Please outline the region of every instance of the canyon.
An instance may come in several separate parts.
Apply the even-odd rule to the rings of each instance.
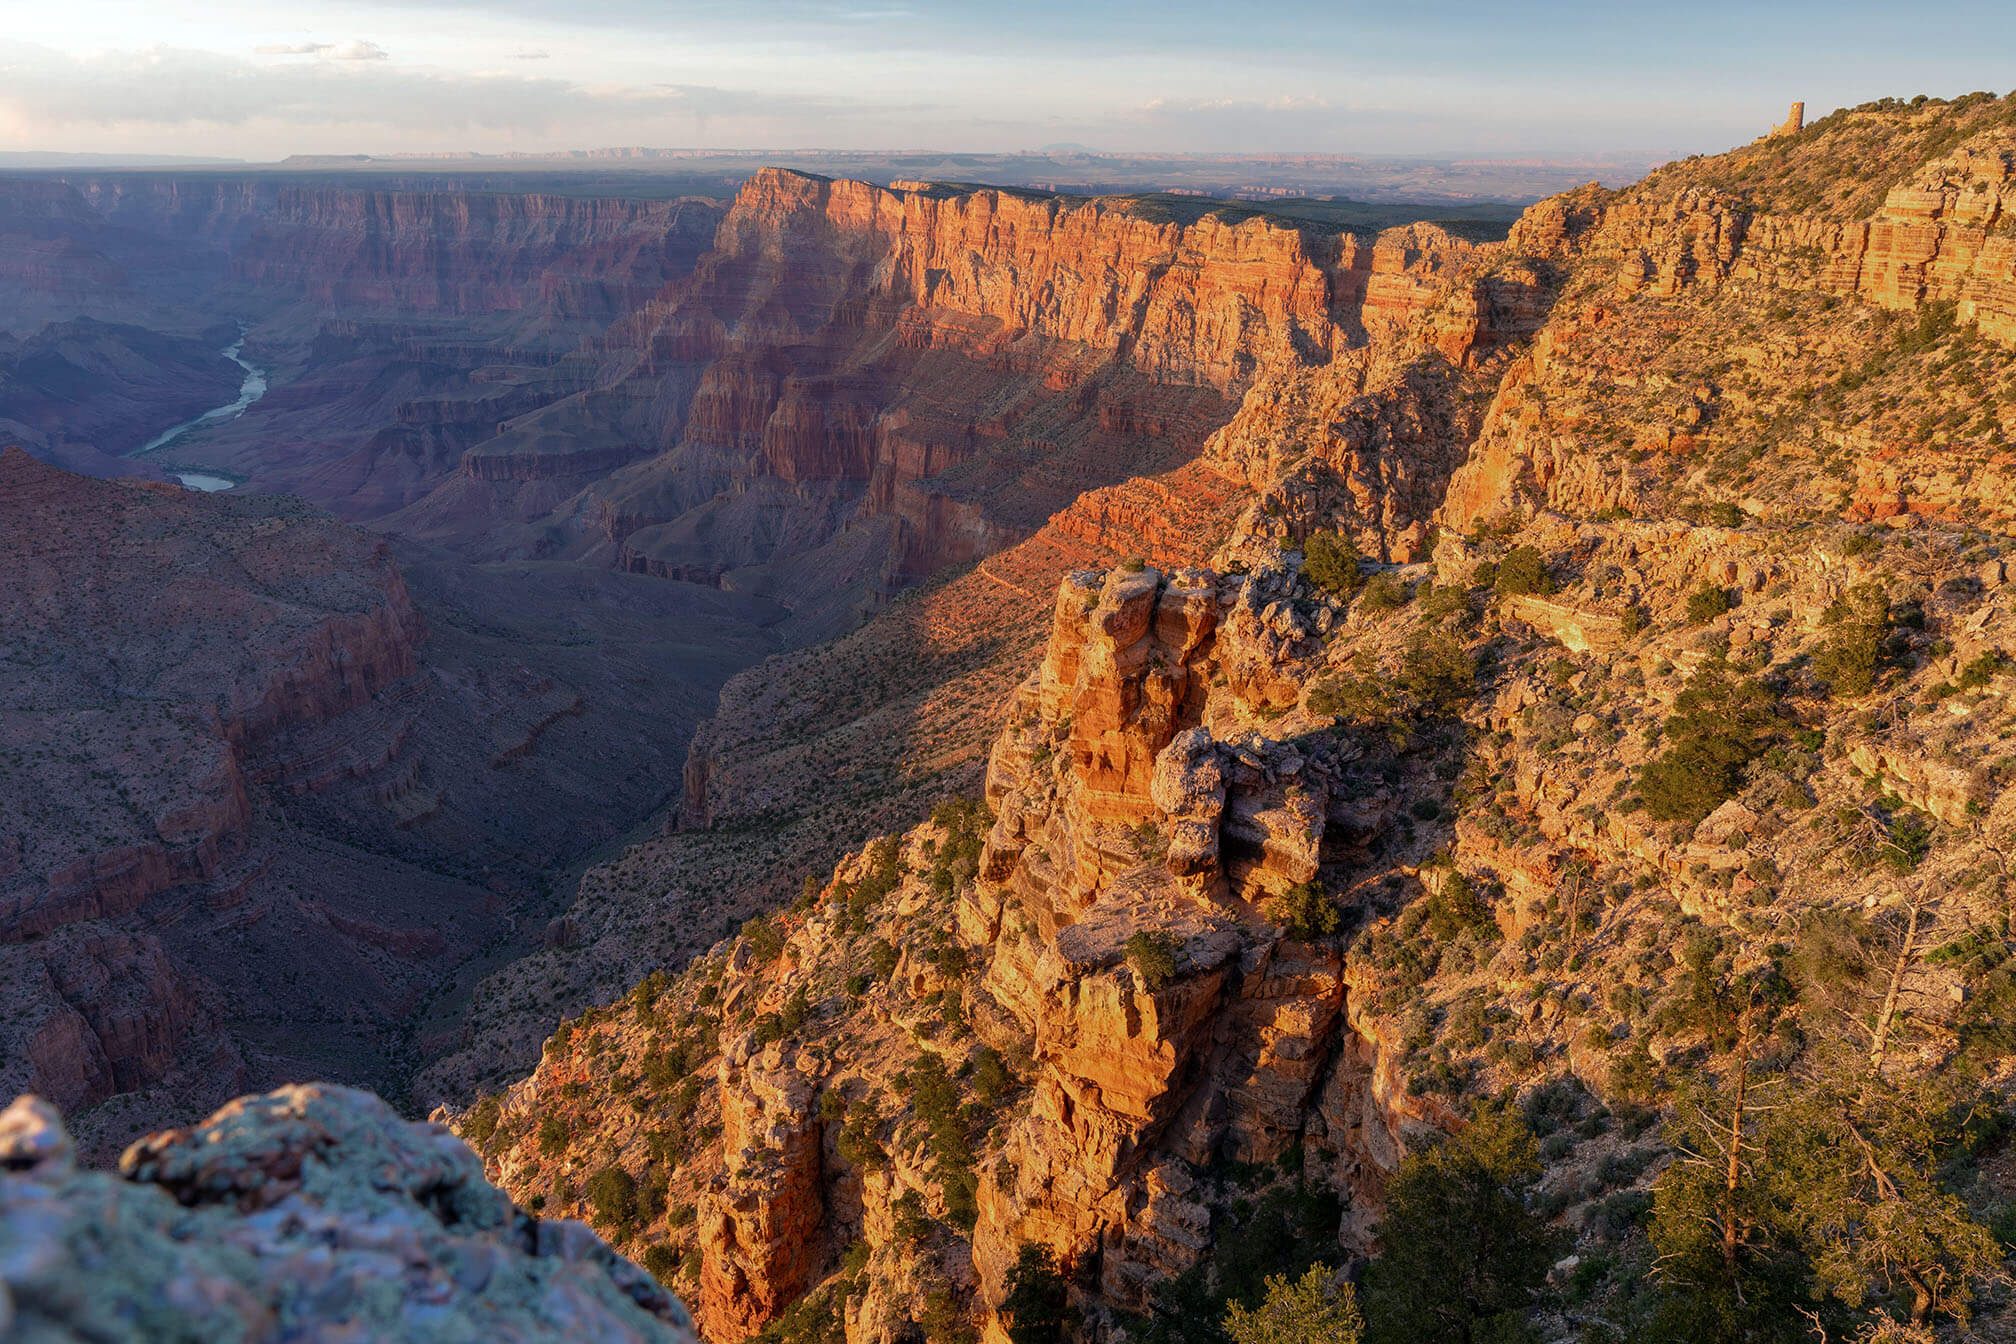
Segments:
[[[1018,1276],[1035,1247],[1090,1339],[1202,1339],[1242,1244],[1300,1244],[1286,1264],[1374,1257],[1392,1173],[1494,1095],[1516,1098],[1544,1145],[1535,1199],[1583,1256],[1611,1268],[1586,1291],[1626,1312],[1648,1234],[1613,1210],[1645,1207],[1670,1158],[1651,1126],[1678,1078],[1719,1066],[1686,1012],[1692,948],[1796,945],[1820,911],[1914,909],[1947,939],[1990,938],[2004,894],[2007,573],[1994,466],[2016,422],[1998,295],[2010,272],[2001,184],[2016,156],[2006,99],[1872,107],[1612,193],[1588,188],[1531,207],[1501,245],[1386,235],[1385,302],[1272,319],[1284,334],[1226,422],[1184,468],[1079,499],[1026,541],[878,616],[853,637],[738,675],[687,764],[684,831],[645,843],[584,884],[574,915],[592,952],[520,964],[478,995],[478,1035],[506,1032],[511,1000],[585,978],[599,1005],[562,1023],[528,1078],[472,1058],[450,1077],[496,1094],[448,1114],[503,1186],[540,1208],[584,1215],[682,1291],[711,1339],[1009,1338]],[[1768,677],[1783,725],[1727,792],[1677,822],[1652,810],[1654,768],[1698,686]],[[1970,1067],[1969,1023],[2000,1010],[2001,981],[1907,941],[1893,986],[1919,1005],[1916,1067]],[[1820,198],[1844,179],[1842,146],[1870,130],[1927,148],[1858,222],[1769,202],[1774,189]],[[618,974],[619,941],[668,901],[730,931],[709,949],[663,940]],[[1881,693],[1838,669],[1853,609],[1882,593]],[[873,784],[944,800],[921,822],[851,784],[865,738],[906,768]],[[1164,489],[1208,504],[1206,527],[1151,531],[1134,511]],[[829,869],[805,834],[840,809],[870,841]],[[999,631],[999,644],[953,656],[934,618]],[[764,894],[737,907],[699,878],[727,870]],[[596,1199],[615,1171],[645,1194],[620,1213]],[[1349,579],[1317,575],[1316,540],[1350,552]],[[2008,1182],[1983,1168],[1967,1204],[1994,1208]],[[1539,1309],[1538,1328],[1569,1338],[1573,1305]],[[987,668],[991,705],[965,686],[974,665]],[[928,660],[913,685],[889,665]]]
[[[903,192],[770,170],[727,201],[476,192],[193,173],[70,175],[6,183],[6,275],[17,327],[0,402],[9,436],[5,529],[18,584],[7,642],[15,815],[4,938],[17,1005],[3,1064],[17,1085],[63,1105],[90,1153],[251,1086],[328,1076],[403,1093],[403,1070],[441,1060],[421,1088],[430,1103],[467,1056],[501,1067],[463,1017],[477,975],[587,935],[564,908],[572,866],[665,811],[712,751],[689,743],[726,677],[773,654],[845,633],[912,584],[1021,542],[1073,500],[1194,459],[1262,361],[1289,344],[1352,340],[1434,266],[1426,254],[1268,220],[1154,222],[1127,205],[922,187]],[[270,384],[262,396],[131,455],[236,392],[239,350]],[[1016,270],[1035,247],[1066,299],[1025,307]],[[1165,528],[1166,496],[1093,529]],[[234,488],[210,502],[166,486],[195,473]],[[713,819],[702,785],[679,811],[685,825]],[[526,1019],[512,1016],[510,1066],[527,1064]]]
[[[47,324],[15,334],[0,409],[25,449],[0,455],[0,687],[8,826],[0,831],[1,1079],[73,1112],[69,1130],[29,1102],[0,1120],[0,1243],[17,1204],[96,1180],[70,1164],[225,1099],[313,1074],[377,1087],[433,1124],[406,1125],[343,1088],[281,1090],[128,1148],[115,1198],[154,1208],[150,1187],[343,1202],[347,1187],[277,1138],[247,1140],[279,1166],[253,1176],[208,1136],[323,1127],[409,1173],[416,1276],[458,1235],[561,1261],[613,1338],[693,1328],[706,1340],[1021,1342],[1031,1283],[1046,1283],[1086,1341],[1203,1340],[1274,1271],[1357,1279],[1377,1326],[1394,1185],[1481,1116],[1516,1116],[1532,1154],[1522,1206],[1568,1249],[1521,1309],[1522,1338],[1661,1338],[1663,1223],[1689,1117],[1763,1069],[1802,1089],[1855,1032],[1864,1092],[1964,1079],[1961,1108],[2007,1111],[2012,614],[2007,477],[2016,416],[2016,103],[1985,95],[1864,105],[1611,189],[1575,186],[1486,231],[1420,216],[1354,232],[1239,206],[760,170],[724,200],[507,196],[184,175],[82,175],[8,191],[4,282]],[[231,381],[214,354],[239,321],[274,390],[240,416],[176,442],[172,462],[241,483],[197,496],[122,454]],[[2016,1200],[2000,1136],[1944,1147],[1938,1211],[1986,1229]],[[1857,1329],[1905,1298],[1819,1274],[1801,1291]],[[1943,1280],[1991,1334],[2011,1307],[1979,1265]],[[83,378],[97,386],[88,435],[61,408]]]

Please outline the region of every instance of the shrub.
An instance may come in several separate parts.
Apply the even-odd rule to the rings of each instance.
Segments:
[[[589,1179],[586,1194],[597,1224],[620,1238],[630,1235],[638,1210],[638,1186],[631,1174],[620,1166],[612,1165],[603,1168]]]
[[[471,1146],[480,1150],[484,1148],[496,1131],[501,1118],[501,1105],[497,1097],[487,1095],[480,1098],[463,1119],[462,1132],[464,1138]]]
[[[1398,683],[1418,704],[1424,713],[1447,713],[1474,695],[1477,672],[1475,661],[1458,640],[1447,633],[1423,631],[1417,633],[1404,652]]]
[[[871,1101],[859,1100],[847,1106],[845,1122],[836,1141],[836,1151],[843,1161],[862,1169],[881,1165],[886,1156],[876,1136],[881,1123],[879,1111]]]
[[[1265,907],[1269,918],[1282,925],[1291,939],[1309,941],[1334,935],[1341,925],[1341,914],[1317,882],[1305,882],[1292,887],[1286,892],[1269,900]]]
[[[1933,838],[1933,828],[1928,818],[1914,812],[1904,812],[1891,821],[1888,841],[1882,848],[1883,859],[1899,875],[1912,872],[1930,851]]]
[[[1961,670],[1958,685],[1961,690],[1977,689],[1988,684],[1994,676],[2006,670],[2009,660],[2000,651],[1991,651],[1982,654],[1972,660]]]
[[[1360,601],[1363,609],[1369,613],[1382,614],[1397,609],[1406,603],[1408,595],[1405,585],[1396,575],[1381,573],[1367,581]]]
[[[783,938],[768,919],[758,915],[750,918],[741,928],[741,936],[754,962],[760,965],[775,959],[782,952]]]
[[[1522,545],[1507,553],[1499,563],[1491,586],[1499,596],[1554,593],[1556,585],[1544,558],[1537,549],[1529,545]]]
[[[538,1148],[542,1155],[550,1157],[559,1155],[567,1149],[571,1135],[566,1122],[556,1115],[549,1113],[541,1118],[537,1130]]]
[[[1877,673],[1883,670],[1883,643],[1888,630],[1863,623],[1854,623],[1837,629],[1812,660],[1812,671],[1834,695],[1866,695],[1877,686]]]
[[[1467,929],[1494,939],[1499,935],[1499,929],[1490,905],[1479,896],[1470,880],[1462,872],[1450,872],[1439,888],[1426,902],[1426,929],[1439,941],[1449,941]]]
[[[1851,590],[1847,597],[1831,606],[1822,618],[1836,629],[1814,659],[1813,669],[1833,693],[1857,696],[1871,692],[1883,662],[1884,648],[1893,626],[1889,601],[1878,584],[1864,583]]]
[[[1686,606],[1686,615],[1689,622],[1695,624],[1704,624],[1732,610],[1735,605],[1727,589],[1711,584],[1703,584],[1689,596]]]
[[[941,896],[952,894],[977,874],[986,831],[992,820],[980,799],[947,799],[933,808],[930,820],[948,832],[934,853],[927,879],[932,889]]]
[[[1562,1241],[1530,1206],[1541,1173],[1534,1140],[1515,1112],[1488,1106],[1458,1135],[1404,1159],[1387,1184],[1385,1218],[1378,1231],[1385,1250],[1365,1274],[1364,1301],[1370,1337],[1377,1344],[1449,1340],[1513,1340],[1528,1336],[1524,1317]]]
[[[1420,613],[1426,622],[1439,624],[1455,617],[1469,617],[1469,592],[1461,583],[1453,583],[1439,586],[1424,582],[1417,594]]]
[[[1709,667],[1695,677],[1676,699],[1674,712],[1665,725],[1666,751],[1642,770],[1638,791],[1653,819],[1698,822],[1740,789],[1746,765],[1764,752],[1776,730],[1776,699],[1755,680],[1733,683],[1721,672]]]
[[[1000,1052],[989,1046],[981,1045],[975,1053],[972,1077],[975,1097],[982,1105],[991,1106],[1009,1092],[1014,1085],[1014,1080]]]
[[[1270,1276],[1266,1281],[1266,1297],[1258,1309],[1251,1310],[1235,1300],[1224,1319],[1223,1328],[1234,1344],[1358,1344],[1365,1326],[1357,1305],[1355,1289],[1350,1283],[1334,1283],[1335,1273],[1327,1265],[1312,1265],[1300,1280],[1291,1282],[1286,1276]]]
[[[1308,697],[1308,708],[1313,714],[1335,717],[1348,724],[1377,725],[1389,723],[1397,713],[1388,683],[1382,678],[1341,671],[1323,678],[1311,690]]]
[[[1361,583],[1360,558],[1354,544],[1348,537],[1333,531],[1320,531],[1312,534],[1304,544],[1304,572],[1311,581],[1331,593],[1342,594],[1354,591]]]
[[[1158,990],[1175,975],[1177,966],[1175,956],[1178,946],[1176,940],[1166,932],[1142,930],[1130,935],[1124,947],[1129,964],[1151,993]]]
[[[1007,1277],[1007,1292],[999,1308],[1011,1344],[1052,1344],[1065,1338],[1076,1322],[1076,1313],[1069,1308],[1066,1283],[1050,1250],[1027,1242],[1019,1248],[1017,1260]]]
[[[915,1189],[908,1189],[891,1203],[893,1230],[898,1238],[914,1246],[922,1243],[929,1236],[931,1221],[926,1213],[921,1195]]]
[[[671,1290],[674,1286],[674,1279],[679,1270],[680,1262],[678,1255],[671,1247],[663,1243],[655,1243],[644,1248],[641,1258],[641,1266],[658,1281],[661,1287]]]

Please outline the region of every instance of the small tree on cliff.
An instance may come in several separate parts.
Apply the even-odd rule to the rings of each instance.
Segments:
[[[1069,1306],[1067,1287],[1053,1254],[1045,1247],[1024,1243],[1007,1280],[1007,1293],[999,1309],[1012,1344],[1056,1344],[1077,1321],[1077,1313]]]
[[[1742,787],[1746,766],[1770,746],[1779,729],[1778,698],[1758,680],[1734,681],[1712,664],[1697,674],[1675,700],[1675,711],[1664,725],[1668,750],[1644,768],[1637,783],[1648,814],[1655,819],[1697,823]]]
[[[1320,587],[1332,593],[1343,594],[1355,591],[1361,582],[1360,556],[1350,538],[1335,531],[1320,531],[1312,534],[1304,544],[1304,573]]]
[[[1363,1284],[1370,1344],[1507,1344],[1530,1337],[1527,1315],[1557,1253],[1558,1237],[1528,1205],[1541,1170],[1534,1138],[1515,1111],[1487,1105],[1460,1134],[1403,1161],[1388,1184],[1386,1217],[1378,1231],[1385,1250],[1368,1270]]]
[[[1224,1319],[1223,1328],[1234,1344],[1359,1344],[1364,1326],[1352,1285],[1334,1283],[1334,1271],[1320,1264],[1311,1266],[1301,1279],[1293,1282],[1285,1275],[1270,1276],[1266,1281],[1266,1297],[1259,1308],[1251,1311],[1235,1300]]]

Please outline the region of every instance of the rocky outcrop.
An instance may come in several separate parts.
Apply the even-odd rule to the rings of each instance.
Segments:
[[[1981,132],[1950,153],[1918,166],[1908,179],[1891,187],[1880,208],[1868,219],[1844,221],[1814,215],[1759,213],[1726,188],[1688,188],[1670,195],[1644,190],[1626,194],[1607,207],[1588,244],[1592,252],[1617,259],[1619,291],[1674,295],[1689,284],[1755,280],[1857,296],[1890,309],[1914,309],[1931,300],[1953,302],[1961,321],[1978,323],[1983,334],[2006,344],[2016,340],[2016,242],[2003,227],[2016,203],[2016,133],[2004,127]]]
[[[710,1339],[743,1338],[779,1315],[808,1288],[823,1256],[822,1128],[816,1109],[820,1068],[814,1060],[785,1054],[776,1043],[761,1049],[745,1039],[726,1050],[720,1064],[723,1174],[703,1197],[697,1233],[703,1261],[697,1318]]]
[[[479,1161],[459,1140],[438,1126],[407,1123],[369,1093],[308,1085],[235,1101],[198,1127],[151,1136],[126,1152],[117,1175],[78,1168],[71,1140],[53,1107],[26,1095],[0,1113],[0,1327],[10,1338],[55,1341],[140,1337],[271,1341],[360,1331],[372,1337],[523,1341],[576,1338],[656,1344],[692,1344],[692,1325],[680,1304],[579,1224],[529,1218],[483,1178]]]

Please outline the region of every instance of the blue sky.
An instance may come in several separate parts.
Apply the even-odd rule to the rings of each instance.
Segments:
[[[1017,150],[1065,140],[1118,151],[1285,151],[1379,154],[1666,154],[1717,150],[1757,135],[1799,97],[1816,113],[1881,95],[2004,90],[2016,79],[2016,4],[1739,4],[1541,3],[1140,3],[1136,0],[940,3],[906,0],[209,0],[6,0],[0,31],[0,149],[219,154],[267,160],[293,152],[506,151],[613,145]]]

